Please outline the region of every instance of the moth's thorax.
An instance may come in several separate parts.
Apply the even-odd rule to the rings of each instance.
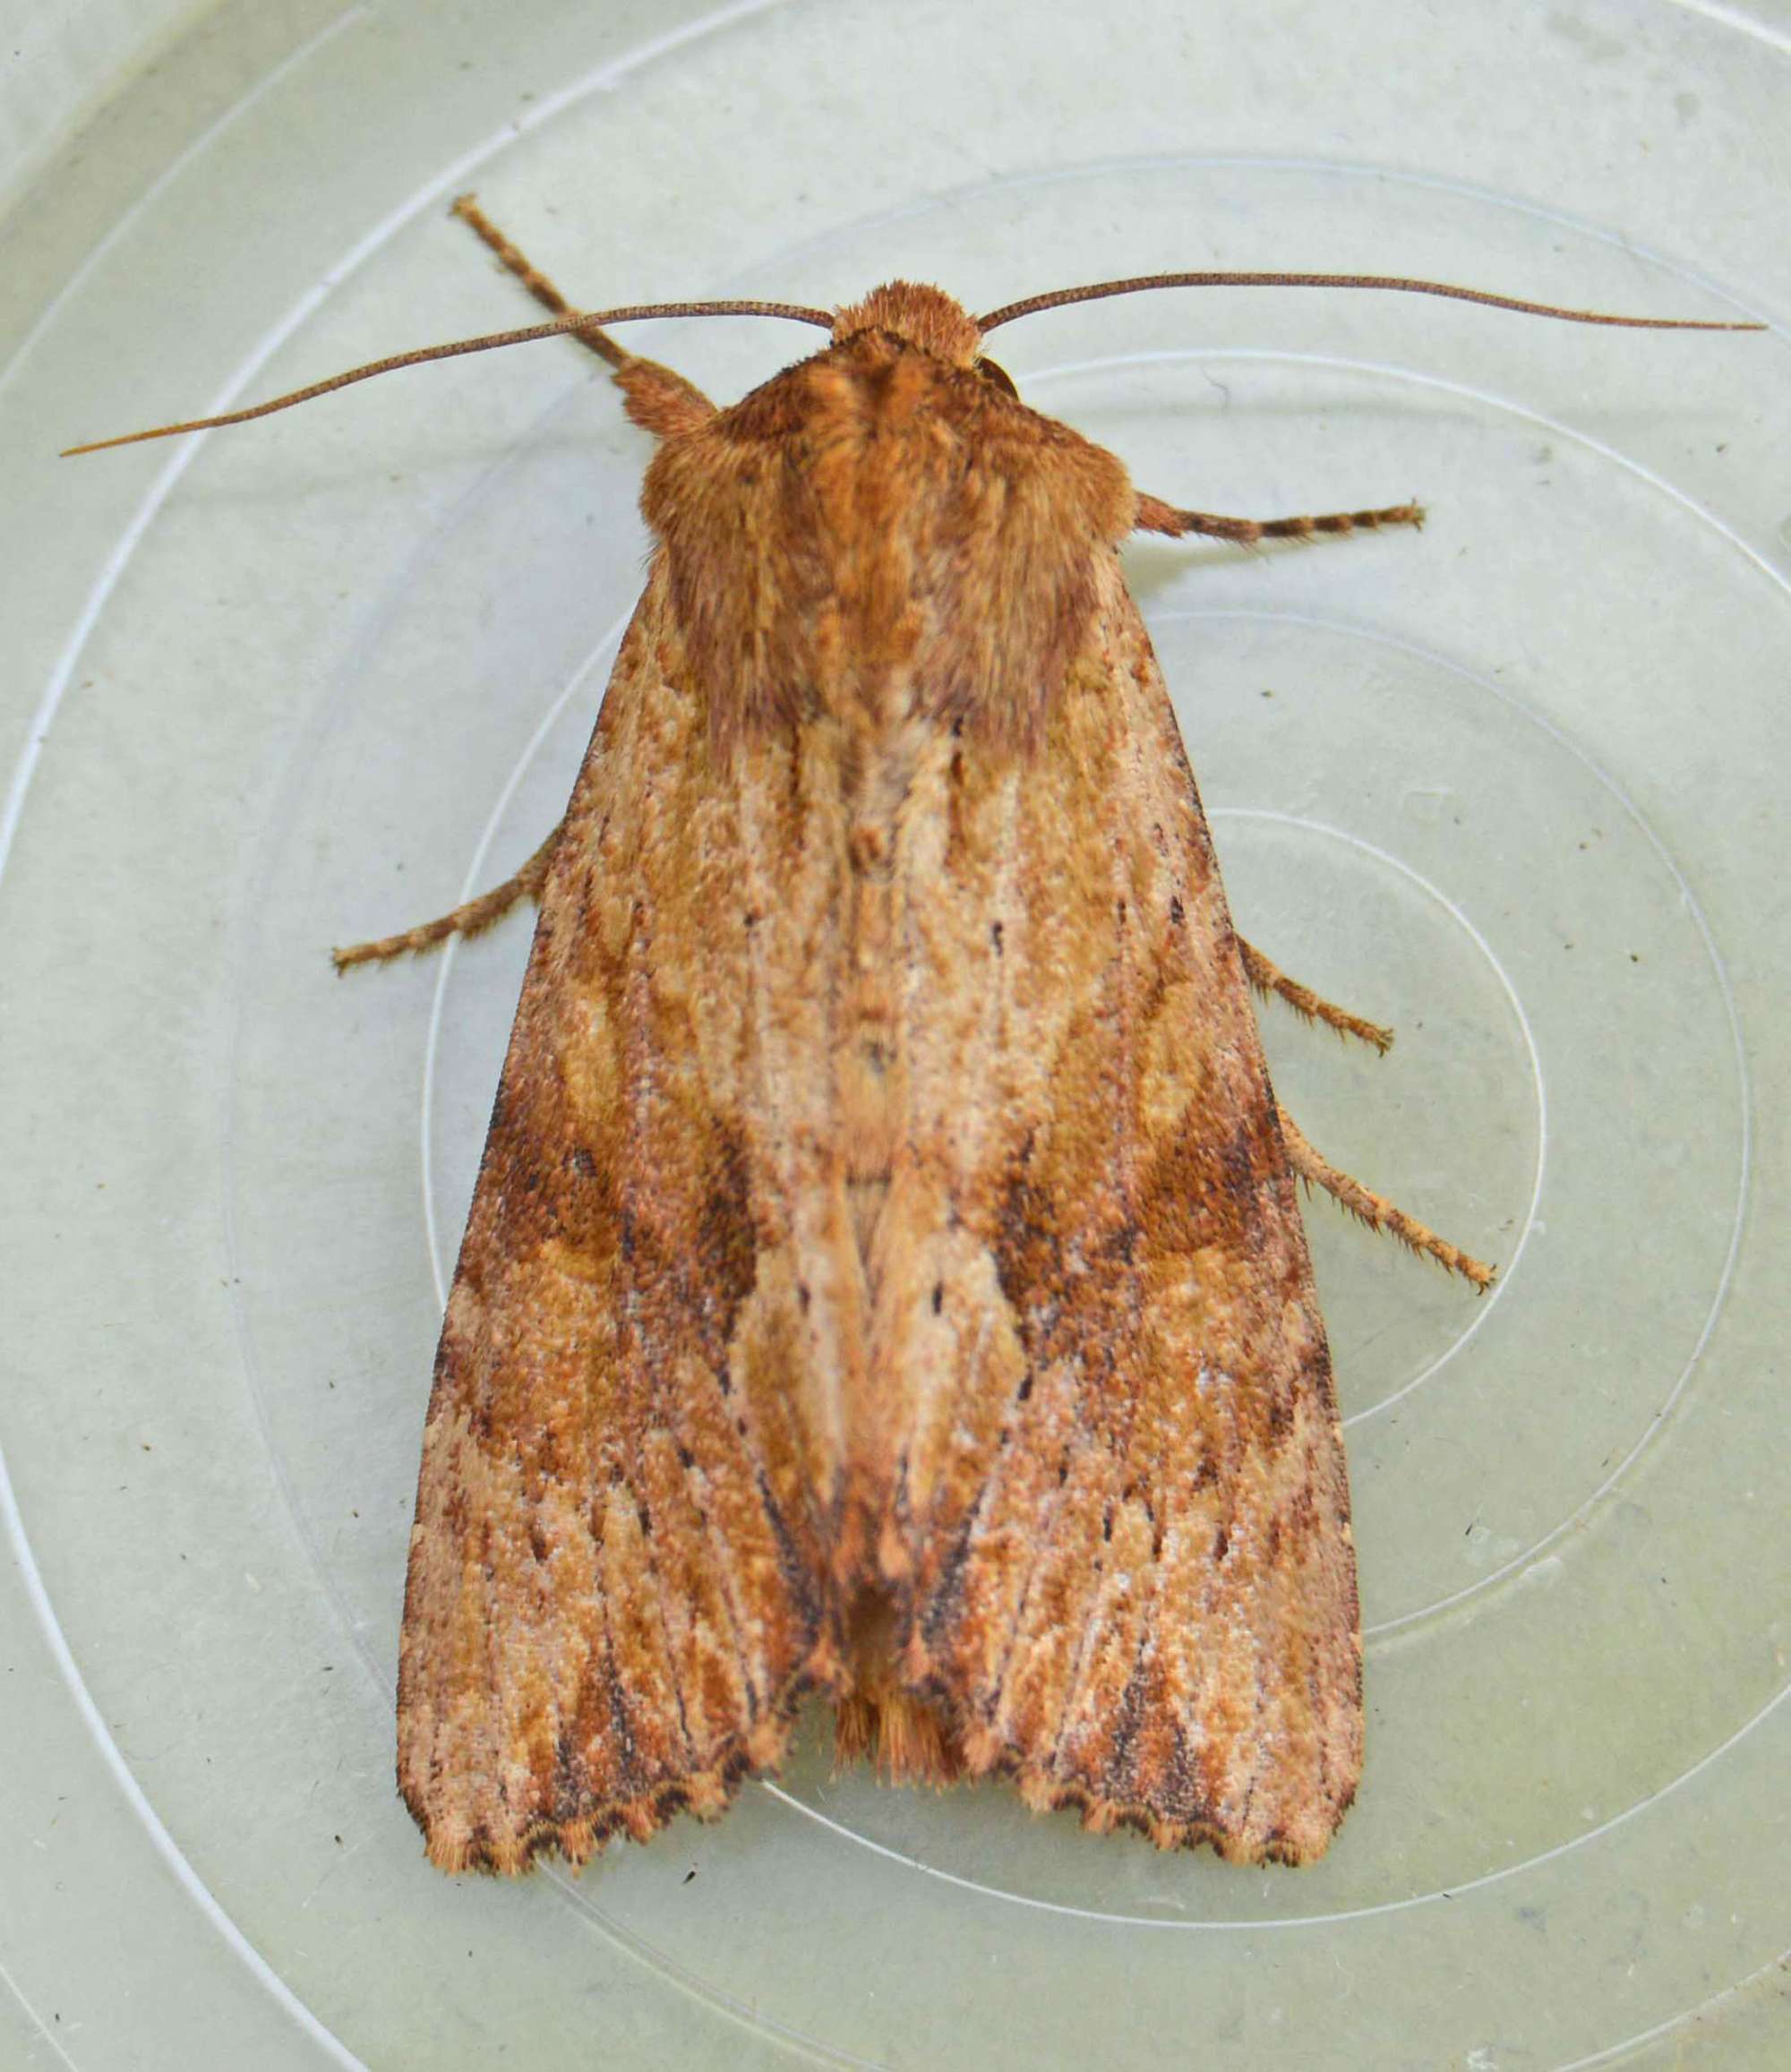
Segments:
[[[831,338],[837,346],[867,330],[884,330],[956,367],[970,368],[981,355],[981,334],[974,320],[953,297],[935,287],[899,280],[879,286],[857,303],[844,305],[836,314]]]
[[[1024,751],[1037,743],[1083,638],[1100,559],[1132,527],[1136,500],[1118,459],[1023,404],[977,369],[974,323],[939,291],[894,285],[840,316],[850,334],[661,448],[645,478],[642,509],[664,546],[671,618],[681,635],[691,689],[707,706],[717,747],[820,715],[865,715],[889,730],[921,714],[963,727],[982,745]]]

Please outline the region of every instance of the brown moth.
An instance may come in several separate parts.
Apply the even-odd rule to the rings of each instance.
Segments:
[[[981,347],[987,329],[1051,303],[1217,276],[1105,284],[973,318],[939,289],[896,282],[835,313],[753,304],[829,327],[830,344],[724,411],[600,329],[638,310],[580,317],[466,201],[458,210],[560,321],[611,364],[632,419],[658,438],[642,506],[658,544],[564,819],[515,879],[437,922],[338,955],[346,966],[479,929],[527,895],[541,912],[436,1360],[412,1538],[398,1679],[398,1782],[438,1865],[519,1871],[547,1845],[578,1864],[615,1831],[644,1840],[678,1811],[718,1815],[743,1777],[776,1766],[805,1698],[832,1704],[837,1751],[915,1782],[1008,1775],[1028,1802],[1247,1862],[1320,1857],[1357,1789],[1363,1744],[1361,1647],[1341,1432],[1296,1193],[1301,1177],[1483,1287],[1491,1272],[1323,1161],[1274,1101],[1249,997],[1252,985],[1384,1049],[1387,1033],[1316,998],[1236,936],[1170,698],[1117,553],[1134,529],[1252,539],[1419,521],[1416,506],[1264,524],[1180,510],[1135,490],[1118,458],[1026,406]]]

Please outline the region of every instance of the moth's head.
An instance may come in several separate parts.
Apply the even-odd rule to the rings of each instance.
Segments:
[[[979,372],[1012,396],[1015,391],[1010,378],[994,363],[981,356],[981,332],[974,318],[954,298],[932,286],[896,280],[876,288],[860,301],[842,307],[834,314],[832,341],[838,346],[868,330],[887,331],[955,367]]]

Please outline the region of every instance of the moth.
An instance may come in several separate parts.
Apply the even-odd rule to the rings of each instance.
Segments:
[[[465,197],[457,210],[551,312],[547,325],[383,362],[215,423],[231,423],[409,361],[566,331],[605,358],[632,419],[657,440],[641,503],[657,544],[563,820],[515,878],[435,922],[337,955],[345,968],[477,931],[527,896],[540,914],[439,1348],[410,1548],[398,1694],[398,1784],[439,1866],[519,1871],[544,1847],[578,1864],[615,1832],[645,1840],[679,1811],[718,1816],[743,1778],[777,1766],[805,1700],[832,1706],[837,1753],[914,1783],[1010,1776],[1027,1803],[1247,1862],[1316,1860],[1356,1794],[1363,1745],[1362,1655],[1342,1437],[1297,1195],[1302,1179],[1482,1288],[1492,1272],[1323,1160],[1276,1102],[1257,1038],[1252,987],[1384,1049],[1389,1033],[1316,997],[1236,934],[1170,698],[1118,555],[1134,530],[1251,541],[1419,523],[1416,505],[1263,523],[1183,509],[1135,490],[1118,458],[1025,405],[983,344],[996,325],[1060,303],[1153,287],[1326,277],[1171,275],[1041,296],[975,319],[940,289],[896,281],[836,312],[731,303],[578,313]],[[825,325],[828,345],[724,410],[606,334],[623,318],[743,309]],[[1595,321],[1629,321],[1400,278],[1326,281],[1417,290]]]

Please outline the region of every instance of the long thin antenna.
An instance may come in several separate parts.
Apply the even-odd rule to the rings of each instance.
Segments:
[[[397,369],[562,335],[583,335],[601,351],[611,343],[591,335],[624,321],[723,315],[754,315],[806,323],[832,331],[833,313],[805,305],[750,299],[628,305],[595,313],[570,313],[544,324],[417,349],[370,363],[248,408],[71,446],[62,451],[64,458],[252,421]],[[1041,294],[998,308],[975,320],[983,334],[1019,318],[1067,305],[1147,291],[1191,287],[1300,287],[1391,291],[1427,295],[1571,322],[1640,329],[1716,331],[1761,331],[1769,328],[1761,322],[1637,317],[1566,308],[1452,285],[1401,277],[1241,271],[1189,271],[1118,279]]]
[[[228,414],[169,424],[73,446],[62,451],[66,458],[193,432],[230,425],[265,416],[352,384],[398,369],[561,335],[586,333],[623,321],[721,315],[755,315],[804,322],[832,330],[832,313],[802,305],[758,301],[720,301],[630,305],[596,313],[575,313],[537,326],[469,338],[398,355],[359,366],[263,403]]]
[[[1002,306],[975,320],[983,334],[1021,317],[1067,305],[1151,290],[1199,287],[1298,287],[1382,290],[1428,295],[1572,322],[1630,328],[1737,331],[1766,330],[1764,323],[1634,317],[1561,307],[1433,281],[1390,276],[1231,271],[1192,271],[1130,278],[1041,294]]]

